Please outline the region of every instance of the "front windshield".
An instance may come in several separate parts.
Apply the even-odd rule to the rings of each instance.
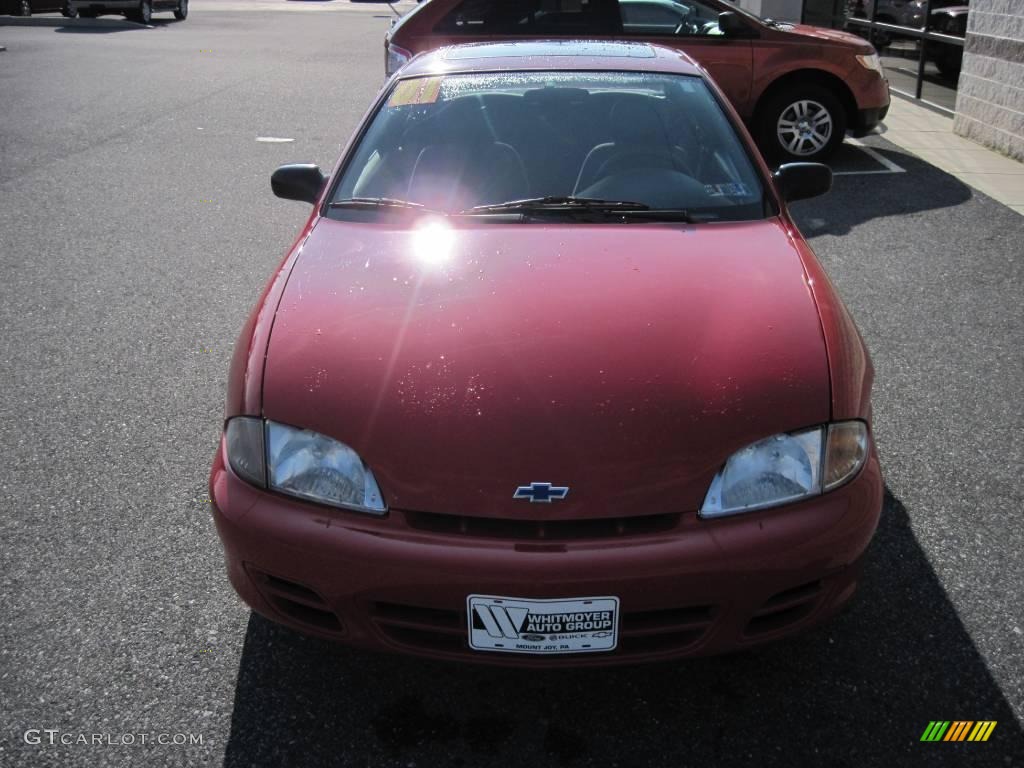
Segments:
[[[450,213],[512,201],[540,198],[581,198],[634,203],[652,209],[685,210],[703,220],[745,220],[765,217],[764,191],[750,159],[717,101],[699,77],[652,73],[600,72],[508,72],[431,76],[399,81],[371,122],[345,169],[332,200],[373,199],[407,202]]]

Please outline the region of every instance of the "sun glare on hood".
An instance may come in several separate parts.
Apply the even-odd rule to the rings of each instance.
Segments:
[[[412,247],[411,251],[416,261],[421,265],[427,267],[442,267],[450,261],[455,240],[455,234],[449,224],[440,220],[432,219],[417,226],[412,232]]]

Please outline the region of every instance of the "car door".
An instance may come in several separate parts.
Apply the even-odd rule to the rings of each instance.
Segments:
[[[753,53],[750,38],[726,37],[717,27],[718,14],[730,8],[704,0],[648,0],[644,2],[620,0],[619,5],[623,26],[623,36],[630,39],[640,39],[684,51],[704,67],[710,73],[741,115],[748,116],[752,108],[751,95],[753,76]],[[677,19],[676,25],[671,25],[670,18]]]

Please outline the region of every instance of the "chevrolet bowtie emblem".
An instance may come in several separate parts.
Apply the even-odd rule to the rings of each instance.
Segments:
[[[534,482],[529,485],[521,486],[517,487],[513,497],[515,499],[527,499],[532,503],[550,503],[551,501],[565,498],[569,491],[569,487],[558,487],[546,482]]]

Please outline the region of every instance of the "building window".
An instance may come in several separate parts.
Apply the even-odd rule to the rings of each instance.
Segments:
[[[953,114],[966,32],[970,0],[805,0],[804,22],[845,29],[871,41],[879,52],[892,90],[904,95],[922,100]]]

